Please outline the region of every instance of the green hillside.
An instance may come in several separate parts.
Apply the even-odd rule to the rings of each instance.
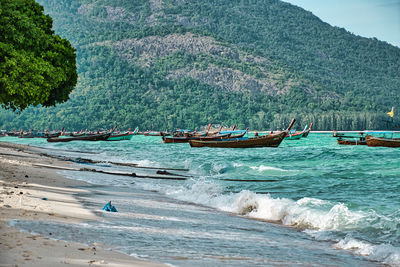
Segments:
[[[297,129],[313,121],[316,130],[382,129],[386,127],[387,113],[393,105],[397,111],[400,107],[400,49],[381,41],[359,37],[323,22],[311,13],[284,2],[272,0],[206,0],[200,1],[186,0],[40,0],[46,11],[53,19],[55,32],[70,41],[77,51],[78,83],[68,102],[49,108],[32,107],[17,115],[3,110],[0,115],[0,128],[65,128],[72,129],[108,127],[117,124],[120,128],[163,129],[172,129],[176,127],[193,128],[210,123],[229,125],[237,124],[240,128],[261,129],[273,129],[285,127],[292,116],[298,119]]]

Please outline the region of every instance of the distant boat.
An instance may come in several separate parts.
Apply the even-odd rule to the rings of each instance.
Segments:
[[[165,133],[161,131],[146,131],[148,132],[144,132],[143,135],[146,136],[163,136],[163,134],[166,135],[170,135],[167,133]]]
[[[313,123],[311,123],[309,128],[307,125],[306,125],[303,131],[291,133],[290,131],[285,137],[285,140],[297,140],[302,138],[306,138],[311,130],[312,126]]]
[[[82,136],[68,137],[61,137],[49,138],[48,137],[47,142],[62,142],[81,141],[106,141],[112,134],[117,127],[116,125],[110,132],[106,132],[94,134],[86,135]]]
[[[128,131],[124,133],[116,133],[111,135],[106,141],[116,141],[129,140],[133,139],[131,138],[138,133],[138,128],[137,128],[132,132]]]
[[[80,141],[105,141],[110,137],[111,133],[101,133],[103,134],[98,134],[82,136],[70,137],[59,137],[49,138],[48,137],[47,142],[61,142]]]
[[[377,139],[388,141],[392,140],[396,140],[397,139],[393,139],[393,132],[391,131],[363,131],[358,133],[358,136],[347,135],[344,133],[339,133],[336,131],[333,132],[333,137],[337,137],[337,143],[340,145],[359,145],[378,146],[385,146],[383,145],[376,145],[379,143],[375,140],[373,145],[368,145],[367,138],[368,135],[370,139],[373,138],[377,140],[379,140]],[[381,135],[381,137],[377,137],[372,135]],[[372,143],[374,141],[369,142]]]
[[[29,131],[28,133],[23,133],[21,132],[18,137],[21,138],[49,138],[56,137],[60,136],[61,132],[48,132],[46,131],[42,132],[38,131],[38,132]]]
[[[131,140],[132,138],[135,134],[136,133],[132,133],[128,132],[129,133],[118,134],[112,135],[106,139],[108,140],[106,141],[116,141],[127,140]]]
[[[367,143],[364,137],[360,137],[348,138],[344,139],[340,137],[337,139],[337,143],[340,145],[367,145]]]
[[[365,137],[367,145],[370,147],[400,147],[400,138],[392,138],[376,137],[369,135],[368,135]]]
[[[235,126],[231,131],[219,131],[211,133],[208,133],[209,129],[208,128],[206,132],[194,132],[186,130],[182,130],[178,131],[172,136],[169,137],[163,136],[163,143],[187,143],[191,140],[210,141],[232,138],[240,138],[244,136],[247,132],[248,130],[235,130]]]
[[[285,131],[274,133],[262,136],[258,136],[251,138],[234,138],[224,139],[212,141],[190,140],[189,142],[192,147],[208,147],[231,148],[244,148],[267,147],[278,147],[292,127],[295,121],[293,118],[287,130]]]

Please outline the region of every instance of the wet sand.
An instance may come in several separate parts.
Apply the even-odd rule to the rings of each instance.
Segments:
[[[74,194],[85,191],[76,187],[88,185],[84,182],[68,179],[59,174],[59,170],[35,166],[33,164],[42,164],[69,167],[70,163],[41,155],[44,151],[43,149],[22,145],[0,142],[0,266],[63,266],[67,265],[80,266],[168,266],[163,264],[140,260],[118,252],[99,244],[92,244],[88,245],[52,239],[43,236],[25,233],[14,227],[9,226],[10,219],[55,221],[70,223],[77,223],[87,220],[102,219],[92,211],[85,208],[74,198]]]

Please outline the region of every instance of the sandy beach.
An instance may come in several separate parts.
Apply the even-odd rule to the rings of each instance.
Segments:
[[[23,145],[0,142],[0,266],[63,266],[67,265],[78,266],[167,266],[162,264],[140,260],[118,252],[98,244],[82,244],[57,240],[42,236],[22,232],[18,229],[10,226],[10,220],[33,220],[56,221],[71,223],[77,223],[87,220],[97,220],[101,218],[92,211],[85,208],[74,198],[74,194],[84,191],[76,187],[87,185],[83,182],[68,179],[59,174],[59,170],[49,168],[34,166],[36,164],[54,165],[68,167],[69,163],[44,156],[40,153],[46,152],[42,149]]]

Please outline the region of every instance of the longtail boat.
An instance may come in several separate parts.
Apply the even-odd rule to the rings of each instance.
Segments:
[[[392,138],[376,137],[369,135],[368,135],[365,137],[367,145],[370,147],[400,147],[400,138]]]
[[[138,128],[137,128],[132,132],[129,131],[130,129],[126,132],[124,133],[113,134],[109,137],[108,137],[107,141],[118,141],[127,140],[131,140],[133,136],[137,134],[138,130]]]
[[[80,141],[106,141],[111,135],[117,127],[116,125],[110,132],[101,133],[88,135],[83,136],[71,137],[61,137],[49,138],[48,137],[47,142],[61,142]]]
[[[290,130],[295,122],[293,118],[287,130],[280,132],[268,134],[269,135],[258,136],[251,138],[234,138],[224,139],[212,141],[190,140],[189,142],[192,147],[209,147],[232,148],[244,148],[267,147],[278,147],[287,134]]]
[[[101,134],[89,135],[85,136],[71,137],[59,137],[49,138],[48,137],[47,142],[61,142],[80,141],[105,141],[110,137],[111,133],[103,133]]]
[[[131,140],[132,138],[134,134],[135,136],[135,133],[128,132],[126,133],[112,135],[106,139],[108,140],[106,141],[114,141]]]
[[[241,138],[247,133],[248,129],[244,130],[235,130],[236,126],[235,125],[231,131],[220,131],[209,133],[209,131],[211,124],[209,124],[208,129],[204,132],[195,132],[187,130],[180,130],[175,133],[174,136],[168,137],[163,136],[163,143],[187,143],[191,140],[196,140],[209,141],[225,139],[232,138]]]
[[[43,131],[45,132],[39,131],[30,131],[27,133],[23,133],[21,132],[18,137],[21,138],[47,138],[56,137],[60,136],[61,132],[53,132]]]
[[[187,131],[183,132],[184,131],[178,131],[174,133],[173,136],[168,136],[162,135],[162,142],[165,143],[187,143],[191,138],[197,134],[197,133],[190,131],[191,132]]]
[[[367,141],[366,143],[365,137],[360,137],[348,138],[344,139],[340,137],[337,139],[337,143],[340,145],[367,145]]]
[[[334,131],[332,136],[337,138],[337,143],[340,145],[369,145],[367,144],[366,135],[367,135],[371,137],[378,138],[386,140],[393,140],[393,132],[389,131],[365,131],[357,132],[356,131],[357,135],[353,135],[344,133],[339,133],[341,132]],[[376,135],[379,134],[384,136],[382,137],[375,137],[371,135]]]
[[[307,125],[306,125],[303,131],[291,133],[289,130],[288,134],[285,136],[285,140],[297,140],[302,138],[306,138],[311,130],[312,126],[313,123],[311,123],[309,128]]]
[[[311,131],[313,125],[312,121],[308,129],[304,131],[302,138],[303,136],[303,138],[307,138],[309,134]]]
[[[160,136],[169,135],[168,133],[160,131],[147,131],[142,134],[145,136]]]

